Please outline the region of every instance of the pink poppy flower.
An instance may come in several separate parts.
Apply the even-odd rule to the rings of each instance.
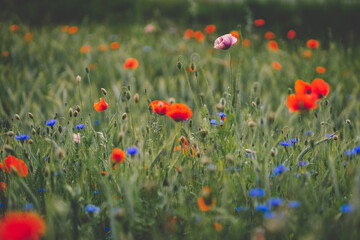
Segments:
[[[214,48],[218,49],[222,49],[225,50],[229,48],[237,42],[237,38],[233,36],[231,35],[233,34],[226,34],[222,36],[221,36],[216,39],[214,44]]]
[[[155,27],[151,24],[147,24],[149,25],[146,25],[144,29],[146,33],[150,33],[153,32],[154,28]]]

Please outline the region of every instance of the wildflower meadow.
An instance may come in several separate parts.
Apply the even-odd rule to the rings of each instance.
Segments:
[[[330,239],[360,239],[360,80],[359,44],[344,44],[340,40],[310,35],[290,26],[284,31],[271,28],[271,19],[252,17],[240,24],[224,26],[216,22],[190,25],[151,19],[145,24],[135,23],[119,28],[96,22],[89,22],[32,26],[24,21],[9,19],[0,23],[0,151],[0,239],[291,239],[307,240]]]

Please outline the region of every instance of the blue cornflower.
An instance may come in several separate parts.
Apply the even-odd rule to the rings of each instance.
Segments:
[[[45,188],[41,188],[40,187],[39,192],[45,192]]]
[[[27,211],[32,209],[33,207],[34,206],[30,203],[26,203],[22,208],[22,209]]]
[[[55,119],[51,119],[45,123],[49,126],[53,126],[56,122],[56,120]]]
[[[359,154],[360,152],[360,145],[355,147],[354,147],[353,151],[352,151],[354,155]]]
[[[218,124],[216,119],[211,119],[210,122],[212,125],[218,125]]]
[[[226,119],[226,114],[222,112],[220,112],[216,114],[218,115],[216,116],[220,116],[221,118],[225,117]]]
[[[90,204],[86,206],[85,209],[86,212],[92,213],[96,212],[95,213],[99,212],[99,207],[95,206],[91,204]]]
[[[297,142],[296,138],[292,138],[294,139],[290,139],[291,144],[292,143],[296,143]]]
[[[264,197],[265,193],[265,191],[261,188],[255,188],[251,190],[250,191],[249,193],[250,197]]]
[[[282,146],[286,146],[284,147],[289,146],[292,144],[288,141],[281,142],[280,140],[280,145]]]
[[[306,134],[309,135],[313,132],[310,131],[307,131]]]
[[[134,155],[138,153],[138,149],[135,147],[130,147],[128,148],[127,148],[126,152],[128,153],[126,154],[133,155]]]
[[[346,150],[344,154],[346,155],[344,156],[348,156],[351,157],[352,153],[352,150],[348,149],[349,150]]]
[[[105,227],[104,230],[106,231],[110,231],[110,228],[109,227]]]
[[[325,137],[330,137],[330,138],[334,137],[334,134],[325,134]]]
[[[272,206],[276,207],[282,204],[282,199],[277,197],[275,198],[273,198],[269,199],[269,204]]]
[[[345,205],[342,205],[340,210],[342,211],[340,212],[347,213],[348,213],[352,211],[353,209],[352,205],[348,204],[343,204]]]
[[[246,157],[249,157],[250,156],[246,151]]]
[[[267,204],[259,204],[254,208],[258,211],[266,212],[270,211],[270,206]]]
[[[274,168],[273,172],[275,176],[277,176],[287,170],[288,169],[283,166],[285,165],[280,164]]]
[[[99,191],[97,190],[96,189],[95,194],[98,194]]]
[[[24,140],[26,140],[30,137],[28,136],[30,135],[24,134],[23,135],[19,133],[19,135],[14,137],[16,138],[14,139],[22,141]]]
[[[291,201],[288,203],[288,207],[291,208],[298,208],[300,206],[300,202],[298,201]]]
[[[49,159],[49,157],[47,157],[46,156],[45,161],[48,161]]]
[[[209,167],[210,170],[216,170],[217,168],[217,166],[213,164],[210,164]]]
[[[300,161],[299,164],[300,167],[302,167],[306,165],[308,163],[305,161]]]
[[[100,124],[99,120],[94,120],[94,125],[96,126]]]
[[[84,124],[78,124],[80,125],[76,125],[76,127],[78,130],[83,129],[84,129]]]

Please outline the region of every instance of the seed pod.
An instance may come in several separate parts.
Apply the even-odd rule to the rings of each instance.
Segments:
[[[14,132],[13,131],[9,131],[6,133],[9,137],[13,137],[14,136]]]
[[[125,120],[127,116],[127,113],[126,112],[122,114],[122,119]]]
[[[30,111],[28,114],[28,116],[32,119],[33,119],[33,115]]]
[[[119,143],[123,140],[124,136],[124,132],[119,132],[118,135],[118,143]]]
[[[138,103],[139,99],[139,95],[137,92],[134,96],[134,102],[137,103]]]
[[[102,93],[105,95],[107,95],[107,93],[106,89],[102,88],[101,89]]]
[[[70,119],[71,118],[73,114],[73,109],[71,107],[68,112],[69,114]]]

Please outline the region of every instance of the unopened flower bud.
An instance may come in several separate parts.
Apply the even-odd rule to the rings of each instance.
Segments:
[[[20,116],[17,114],[13,115],[15,116],[15,119],[20,120]]]
[[[119,132],[118,136],[118,140],[119,144],[123,139],[124,137],[124,133],[123,132]]]
[[[122,114],[122,119],[125,120],[127,116],[127,113],[126,112]]]
[[[252,107],[256,108],[257,106],[257,105],[253,100],[251,104],[252,104]]]
[[[33,115],[30,111],[28,114],[28,116],[32,119],[33,119]]]
[[[177,68],[180,70],[182,67],[182,65],[180,61],[177,63]]]
[[[175,98],[172,97],[168,99],[168,103],[171,105],[176,103],[176,102]]]
[[[82,78],[81,79],[80,75],[78,75],[76,76],[76,80],[79,84],[81,82]]]
[[[190,65],[192,71],[196,70],[195,69],[195,67],[194,63],[191,63],[191,67]]]
[[[130,100],[131,96],[130,92],[126,92],[126,99],[129,100]]]
[[[14,136],[14,132],[12,131],[8,131],[7,134],[9,137],[13,137]]]
[[[36,131],[33,127],[32,129],[32,134],[35,135],[36,133]]]
[[[351,121],[348,119],[346,119],[346,124],[351,124]]]
[[[101,89],[102,93],[105,95],[107,95],[107,93],[106,89],[102,88]]]
[[[139,99],[139,95],[137,92],[134,96],[134,102],[137,103],[138,103]]]
[[[70,117],[71,118],[73,114],[73,109],[71,107],[68,112]]]
[[[76,106],[76,111],[79,112],[81,111],[79,110],[81,110],[79,105]]]
[[[74,117],[76,118],[78,115],[78,111],[76,109],[74,112]]]
[[[28,142],[29,144],[33,144],[33,140],[31,139],[29,139]]]

